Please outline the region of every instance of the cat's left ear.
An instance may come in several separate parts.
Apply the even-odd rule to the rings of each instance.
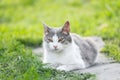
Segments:
[[[70,30],[70,25],[69,21],[66,21],[62,29],[62,33],[67,34],[69,34]]]
[[[49,33],[50,28],[44,23],[43,22],[44,29],[44,33],[47,34]]]

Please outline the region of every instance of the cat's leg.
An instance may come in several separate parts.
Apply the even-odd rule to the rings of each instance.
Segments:
[[[62,70],[66,71],[70,71],[80,69],[84,69],[85,67],[85,65],[77,64],[71,64],[67,65],[64,65],[57,67],[57,70],[61,70],[62,72]]]

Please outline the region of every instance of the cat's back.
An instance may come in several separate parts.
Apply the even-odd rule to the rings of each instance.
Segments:
[[[98,52],[95,44],[94,41],[90,40],[91,39],[86,39],[82,37],[79,36],[79,35],[72,33],[71,36],[76,45],[78,46],[81,52],[80,55],[81,55],[83,60],[85,61],[87,67],[88,66],[89,66],[93,64],[96,59],[97,55]]]

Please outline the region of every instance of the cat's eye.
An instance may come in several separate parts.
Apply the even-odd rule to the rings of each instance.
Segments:
[[[61,38],[57,41],[59,42],[63,41],[63,38]]]
[[[48,42],[53,42],[53,40],[51,39],[47,39],[50,41]]]

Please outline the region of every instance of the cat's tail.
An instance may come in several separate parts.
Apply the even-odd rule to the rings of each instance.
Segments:
[[[99,52],[105,45],[105,43],[101,37],[96,36],[92,36],[90,37],[85,37],[88,39],[92,40],[95,44]]]

